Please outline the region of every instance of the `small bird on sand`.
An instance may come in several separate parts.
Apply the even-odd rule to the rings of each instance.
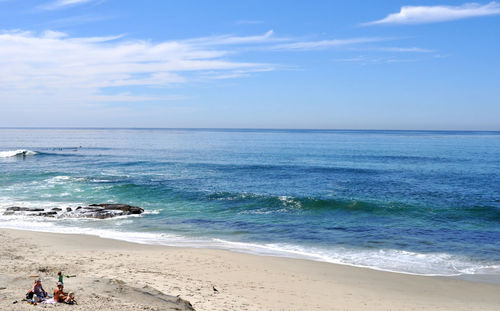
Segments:
[[[212,286],[214,293],[218,293],[219,291],[214,287],[216,286]]]

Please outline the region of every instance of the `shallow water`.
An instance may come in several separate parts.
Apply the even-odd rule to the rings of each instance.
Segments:
[[[103,220],[43,219],[15,216],[0,216],[0,227],[92,234],[144,243],[220,248],[253,253],[303,258],[409,273],[433,275],[482,274],[500,275],[500,132],[344,131],[258,130],[58,129],[0,129],[0,210],[10,206],[63,207],[94,203],[115,202],[137,205],[147,209],[143,216]]]

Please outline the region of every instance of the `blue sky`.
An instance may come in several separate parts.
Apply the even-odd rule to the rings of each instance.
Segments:
[[[172,1],[78,0],[0,0],[0,126],[111,127],[198,127],[243,128],[398,129],[427,129],[500,130],[500,2],[418,1]]]

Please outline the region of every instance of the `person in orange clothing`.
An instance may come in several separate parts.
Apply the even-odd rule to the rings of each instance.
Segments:
[[[63,287],[64,287],[62,282],[58,282],[57,284],[57,288],[55,289],[54,290],[54,295],[53,299],[57,302],[58,302],[70,304],[76,303],[75,302],[73,293],[68,293],[68,294],[63,291]]]

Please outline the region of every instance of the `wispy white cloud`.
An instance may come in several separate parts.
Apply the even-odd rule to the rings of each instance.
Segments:
[[[394,52],[411,53],[430,53],[435,52],[434,50],[416,47],[383,47],[379,48],[375,48],[374,50],[390,52]]]
[[[265,34],[261,35],[251,36],[238,36],[228,35],[212,36],[200,38],[185,40],[183,41],[189,44],[193,44],[206,46],[225,45],[234,45],[249,44],[270,43],[274,42],[287,41],[291,39],[275,37],[273,30],[268,30]]]
[[[55,10],[64,8],[74,6],[91,2],[95,2],[97,0],[57,0],[40,6],[41,9],[46,10]]]
[[[440,22],[462,19],[476,17],[494,15],[500,14],[500,4],[494,1],[483,5],[476,3],[468,3],[458,6],[447,6],[443,5],[431,6],[403,6],[398,13],[389,14],[387,17],[376,21],[362,24],[363,25],[398,24],[418,24]]]
[[[314,50],[345,46],[367,43],[379,42],[383,41],[390,40],[389,38],[369,37],[362,37],[360,38],[338,39],[329,40],[309,41],[300,41],[274,45],[269,47],[269,49],[276,50]]]
[[[334,59],[335,62],[352,63],[356,63],[363,66],[367,65],[376,64],[386,64],[417,62],[417,59],[400,58],[394,57],[377,57],[362,55],[353,57],[350,58]]]
[[[313,40],[307,40],[291,37],[279,37],[275,35],[273,30],[270,30],[264,34],[253,36],[244,36],[244,37],[228,35],[206,37],[186,40],[184,42],[206,47],[213,46],[229,46],[231,45],[250,46],[243,49],[249,51],[253,51],[257,50],[264,51],[310,51],[337,47],[348,46],[392,40],[395,38],[369,37],[365,37],[341,39]]]
[[[115,95],[103,91],[109,88],[137,86],[142,87],[169,87],[212,76],[218,79],[225,76],[231,78],[256,71],[273,70],[273,65],[261,63],[227,60],[228,51],[214,45],[207,47],[204,43],[205,39],[178,41],[167,41],[155,43],[143,40],[125,40],[120,36],[98,37],[72,37],[65,33],[54,31],[36,33],[25,31],[0,32],[0,90],[3,100],[23,97],[25,93],[39,99],[44,97],[67,102],[72,102],[71,98],[83,102],[99,101],[104,102],[157,100],[172,99],[163,97],[147,97],[131,94],[126,95],[122,94]],[[243,37],[233,37],[227,36],[219,43],[230,42],[234,44],[258,41],[257,36]]]
[[[399,53],[430,53],[435,52],[434,50],[416,47],[365,47],[361,48],[352,48],[349,50],[366,51],[386,52]]]
[[[277,64],[255,61],[246,61],[244,52],[253,51],[275,52],[288,51],[311,51],[330,48],[363,48],[366,44],[396,39],[390,38],[360,38],[306,41],[300,39],[279,37],[271,30],[263,34],[243,36],[227,35],[213,36],[190,39],[155,42],[147,40],[129,40],[123,35],[95,37],[74,37],[62,32],[49,30],[39,33],[18,30],[0,32],[0,97],[3,103],[17,104],[31,102],[46,102],[53,106],[56,102],[61,105],[73,103],[115,103],[180,100],[185,97],[169,95],[172,88],[202,81],[238,78],[269,71],[287,69],[292,65]],[[421,48],[389,48],[379,48],[394,52],[425,52]],[[168,94],[151,96],[143,94]],[[155,88],[155,92],[150,92],[151,88]]]
[[[55,2],[60,6],[71,5],[80,4],[92,1],[96,1],[94,0],[60,0]]]

